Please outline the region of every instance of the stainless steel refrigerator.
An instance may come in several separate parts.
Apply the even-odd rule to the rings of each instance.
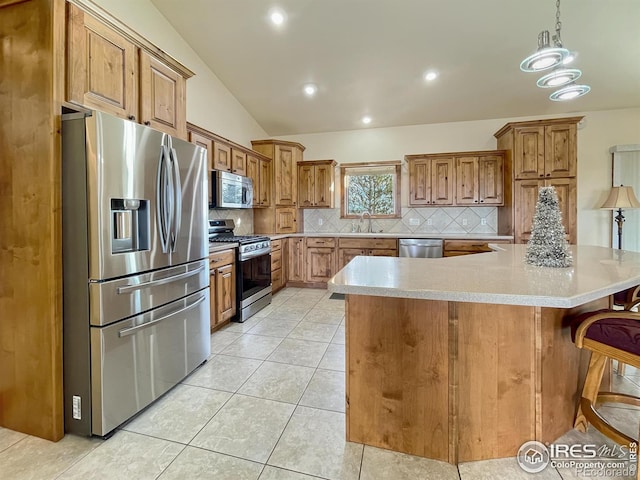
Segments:
[[[207,229],[207,181],[206,154],[204,149],[150,128],[100,112],[90,114],[64,114],[62,125],[63,153],[63,326],[65,431],[82,434],[105,436],[170,389],[207,359],[210,353],[209,316],[209,278]]]

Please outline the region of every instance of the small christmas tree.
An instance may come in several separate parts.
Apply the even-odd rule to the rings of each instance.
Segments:
[[[537,266],[554,267],[568,267],[572,265],[572,257],[565,236],[565,230],[563,224],[557,195],[553,186],[540,188],[533,221],[532,234],[527,247],[525,258],[526,263]]]

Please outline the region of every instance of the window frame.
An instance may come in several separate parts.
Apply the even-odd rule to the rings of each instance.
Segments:
[[[371,218],[376,219],[380,219],[401,218],[401,161],[384,161],[382,162],[348,163],[340,165],[340,186],[341,190],[340,199],[340,218],[347,219],[358,219],[362,216],[358,214],[348,214],[346,206],[347,198],[347,189],[345,183],[348,170],[352,168],[374,167],[387,167],[391,166],[395,167],[395,183],[394,188],[395,192],[394,205],[394,213],[385,215],[377,214],[371,214]]]

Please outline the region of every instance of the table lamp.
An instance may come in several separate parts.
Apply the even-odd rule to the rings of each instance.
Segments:
[[[625,186],[621,185],[618,187],[613,186],[607,199],[600,208],[602,209],[617,210],[617,214],[614,218],[618,226],[618,249],[622,249],[622,230],[625,219],[623,215],[623,209],[640,208],[640,201],[637,199],[631,186]]]

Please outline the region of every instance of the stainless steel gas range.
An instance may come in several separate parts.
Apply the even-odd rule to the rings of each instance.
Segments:
[[[233,233],[235,226],[233,219],[209,220],[209,239],[210,243],[219,242],[235,242],[240,244],[236,256],[237,314],[233,321],[243,322],[271,303],[272,294],[271,277],[271,245],[270,240],[267,236],[253,235],[238,236]]]

